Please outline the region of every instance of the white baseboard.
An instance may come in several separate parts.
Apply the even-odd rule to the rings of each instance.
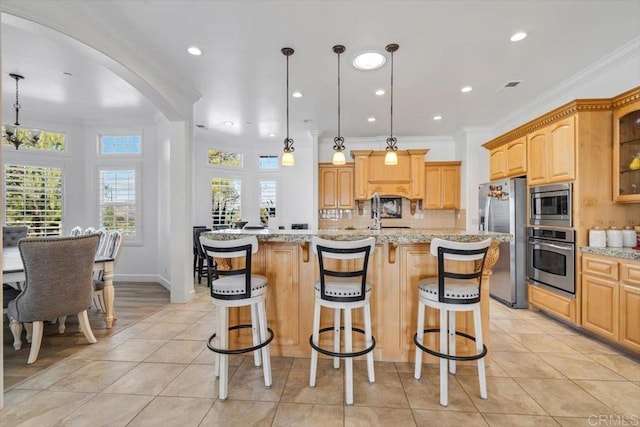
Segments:
[[[116,274],[113,279],[115,281],[143,282],[156,282],[162,285],[165,289],[170,290],[170,284],[163,276],[157,275],[128,274]]]

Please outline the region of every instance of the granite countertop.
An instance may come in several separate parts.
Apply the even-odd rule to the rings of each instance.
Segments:
[[[609,247],[603,248],[597,247],[581,246],[580,251],[584,253],[588,253],[607,256],[625,259],[640,260],[640,250],[636,250],[631,248],[621,248]]]
[[[394,229],[370,230],[366,229],[346,230],[329,230],[325,229],[319,230],[242,230],[230,229],[205,232],[201,235],[214,240],[229,240],[236,239],[246,236],[257,236],[259,241],[270,242],[310,242],[313,235],[324,239],[348,241],[362,239],[369,237],[375,237],[377,243],[397,243],[401,244],[422,243],[428,243],[435,237],[453,241],[468,242],[479,241],[489,238],[497,242],[507,242],[513,240],[513,236],[508,233],[498,233],[479,231],[469,231],[454,229]]]

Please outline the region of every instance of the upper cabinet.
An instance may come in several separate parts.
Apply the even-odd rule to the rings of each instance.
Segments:
[[[491,180],[524,175],[527,173],[527,143],[526,136],[522,137],[490,150],[489,158],[490,162],[490,178]]]
[[[353,164],[349,165],[337,166],[330,164],[319,164],[319,209],[353,209],[355,205],[354,202],[354,168]]]
[[[460,176],[461,162],[457,161],[453,162],[425,162],[426,194],[423,203],[423,209],[459,209],[460,205]]]
[[[640,93],[637,93],[634,101],[625,104],[619,108],[615,109],[613,115],[613,197],[616,202],[640,202]]]
[[[570,116],[531,133],[527,137],[527,181],[530,186],[575,180],[575,116]]]

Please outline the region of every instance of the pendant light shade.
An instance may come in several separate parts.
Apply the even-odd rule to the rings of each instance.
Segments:
[[[393,54],[398,50],[399,46],[398,44],[390,44],[386,46],[385,50],[391,54],[391,68],[390,91],[390,136],[386,140],[387,145],[386,150],[387,152],[385,156],[384,165],[398,165],[397,152],[397,139],[393,135],[393,65],[394,63]]]
[[[294,149],[293,144],[294,143],[293,139],[289,137],[289,57],[294,53],[294,49],[287,47],[281,49],[282,54],[286,56],[286,125],[286,137],[284,140],[284,153],[282,157],[282,166],[294,166],[294,158],[293,153]]]
[[[14,126],[5,126],[3,137],[8,141],[15,146],[16,150],[24,143],[27,143],[32,146],[36,146],[40,138],[40,133],[39,131],[32,134],[31,130],[25,129],[20,129],[19,116],[19,111],[21,107],[19,100],[19,81],[25,78],[21,75],[12,73],[8,75],[16,81],[16,98],[14,106],[16,116]]]
[[[335,165],[344,165],[346,161],[344,153],[345,146],[344,145],[344,139],[341,135],[341,129],[340,90],[340,56],[345,50],[345,46],[341,45],[335,45],[332,49],[335,54],[336,52],[338,59],[338,80],[337,78],[338,95],[337,100],[338,98],[337,117],[338,117],[337,126],[338,130],[337,135],[334,139],[334,144],[333,148],[334,152],[332,163]]]

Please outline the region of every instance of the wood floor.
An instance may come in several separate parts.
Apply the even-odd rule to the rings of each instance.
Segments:
[[[26,364],[30,348],[23,333],[23,345],[21,350],[15,351],[13,347],[13,338],[8,326],[8,321],[6,316],[3,321],[4,382],[5,389],[37,373],[81,349],[89,345],[79,328],[77,316],[70,316],[66,322],[66,329],[64,334],[58,334],[58,324],[45,323],[44,335],[38,359],[32,366]],[[92,307],[89,311],[89,318],[93,332],[98,341],[107,336],[114,334],[162,309],[170,303],[170,292],[158,283],[146,282],[116,282],[114,285],[116,289],[115,309],[118,318],[111,329],[106,329],[103,313]]]

